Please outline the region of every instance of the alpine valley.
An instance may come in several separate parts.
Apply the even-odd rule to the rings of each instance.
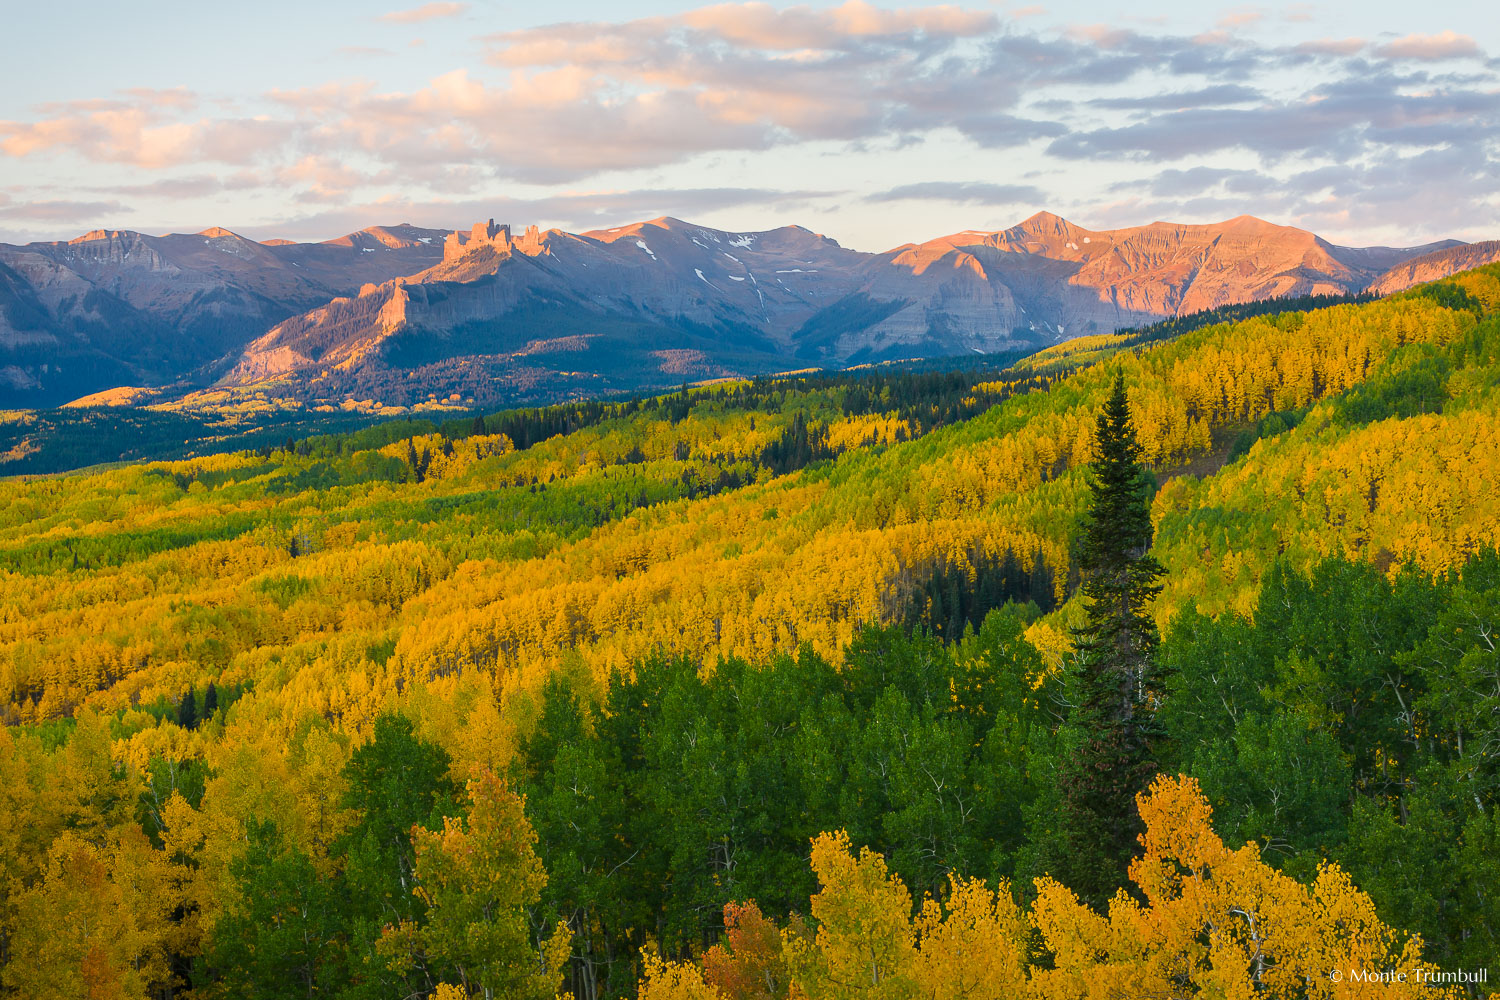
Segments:
[[[1439,243],[1403,248],[1337,246],[1309,232],[1244,216],[1214,225],[1155,224],[1094,232],[1044,211],[1002,232],[968,231],[875,253],[855,251],[797,225],[756,233],[725,232],[669,218],[581,233],[480,223],[463,232],[380,225],[322,243],[256,242],[224,229],[162,236],[99,229],[66,242],[0,246],[0,401],[11,407],[147,402],[170,408],[220,408],[249,400],[295,409],[373,408],[388,413],[449,402],[470,406],[555,401],[811,367],[839,368],[893,360],[1034,350],[1061,341],[1238,303],[1308,295],[1386,294],[1500,257],[1500,244]]]
[[[261,446],[234,432],[219,453],[0,480],[0,998],[451,1000],[1494,1000],[1481,976],[1500,952],[1500,350],[1500,265],[1490,264],[1365,302],[1296,299],[1214,323],[1201,312],[964,369],[953,361],[715,382],[627,400],[412,415],[336,434],[330,413],[318,432]],[[298,357],[356,366],[416,333],[370,333],[364,305],[426,323],[435,342],[522,293],[563,295],[562,261],[594,274],[702,269],[696,308],[755,310],[793,310],[795,279],[843,253],[801,230],[735,237],[670,223],[593,236],[472,237],[421,281],[387,284],[284,323],[234,363],[232,378],[314,384]],[[1084,276],[1127,253],[1069,262],[977,245],[902,250],[953,271],[1014,259]],[[1185,285],[1114,286],[1117,299],[1172,286],[1179,311],[1226,279],[1206,265]],[[1329,285],[1267,266],[1264,281]],[[89,408],[103,426],[144,410]],[[1054,253],[1095,246],[1064,229]],[[1350,979],[1413,969],[1403,981]]]

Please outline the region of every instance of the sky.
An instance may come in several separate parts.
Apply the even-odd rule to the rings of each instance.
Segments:
[[[1309,229],[1341,245],[1413,245],[1441,238],[1500,239],[1500,16],[1474,0],[1226,5],[1200,2],[1074,3],[715,3],[633,0],[538,3],[503,0],[261,0],[251,3],[85,0],[21,5],[7,12],[7,86],[0,91],[0,242],[67,239],[94,228],[187,233],[219,225],[255,239],[323,240],[375,224],[465,229],[478,218],[583,231],[668,215],[738,232],[798,223],[856,249],[879,250],[964,230],[1000,230],[1044,209],[1096,230],[1165,221],[1203,223],[1248,214]]]

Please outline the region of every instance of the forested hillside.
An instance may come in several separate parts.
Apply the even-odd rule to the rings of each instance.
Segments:
[[[997,374],[872,372],[864,378],[731,381],[646,400],[517,411],[447,424],[392,424],[199,459],[0,484],[0,938],[1,984],[15,996],[541,996],[748,997],[1438,996],[1424,985],[1332,981],[1334,969],[1480,969],[1500,958],[1500,729],[1500,500],[1500,267],[1490,266],[1389,298],[1068,343]],[[1142,850],[1108,909],[1059,885],[1059,770],[1080,743],[1071,630],[1082,622],[1079,545],[1100,410],[1121,373],[1153,491],[1154,556],[1166,569],[1151,614],[1161,632],[1160,777],[1141,798]]]

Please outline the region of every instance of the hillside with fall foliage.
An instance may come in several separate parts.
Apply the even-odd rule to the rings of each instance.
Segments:
[[[1500,267],[1489,266],[1388,298],[1073,341],[1002,371],[763,379],[700,386],[652,399],[514,411],[439,425],[418,420],[208,457],[0,482],[0,859],[0,983],[15,996],[243,996],[554,996],[1033,996],[1156,995],[1367,996],[1374,987],[1316,978],[1329,968],[1479,968],[1499,955],[1496,674],[1491,625],[1500,625]],[[1107,908],[1056,883],[1057,762],[1078,735],[1066,725],[1071,627],[1079,622],[1077,547],[1098,413],[1118,372],[1156,489],[1151,513],[1165,588],[1153,610],[1172,672],[1160,719],[1173,751],[1141,807],[1147,832],[1129,884]]]

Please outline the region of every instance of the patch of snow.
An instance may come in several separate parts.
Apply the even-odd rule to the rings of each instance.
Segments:
[[[1091,243],[1091,238],[1088,237],[1084,237],[1083,240],[1084,243],[1087,244]]]
[[[739,282],[747,280],[743,277],[731,275],[727,276],[732,280]]]
[[[362,252],[366,253],[370,253],[377,252],[372,248],[362,248]]]
[[[741,263],[739,259],[730,254],[726,252],[723,252],[726,257],[731,260],[737,263]]]
[[[981,354],[985,354],[986,352],[978,348],[970,348],[975,353]]]
[[[637,240],[636,245],[641,249],[651,256],[654,261],[656,259],[656,255],[652,252],[647,244],[643,241]]]
[[[428,244],[431,242],[431,238],[427,238],[419,238],[418,241],[424,244]]]
[[[731,245],[739,246],[748,249],[753,247],[755,236],[753,235],[742,235],[730,241]]]
[[[620,230],[625,227],[617,227],[612,229],[606,230],[611,233],[622,231]]]
[[[779,269],[774,272],[778,274],[789,273],[817,273],[817,269],[808,269],[797,268],[793,269]]]
[[[1065,327],[1060,323],[1057,328],[1057,334],[1063,334]]]
[[[1066,248],[1074,250],[1080,249],[1076,243],[1070,241],[1066,243]]]
[[[694,270],[698,277],[706,283],[711,284],[700,269],[695,268]]]

